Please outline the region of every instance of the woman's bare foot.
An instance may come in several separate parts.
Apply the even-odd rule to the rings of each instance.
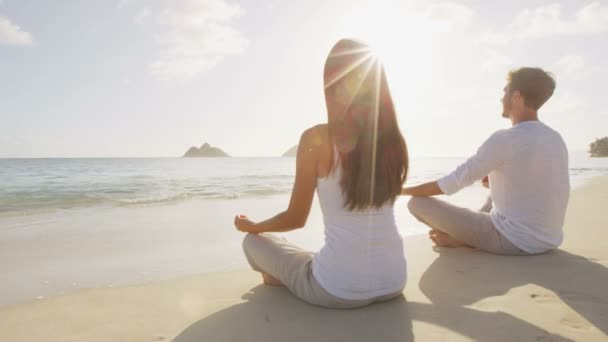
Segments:
[[[429,233],[430,238],[436,245],[444,247],[454,248],[463,247],[467,247],[471,248],[472,247],[463,242],[452,237],[448,234],[444,232],[434,229],[432,229]]]
[[[266,285],[273,286],[285,286],[282,282],[269,274],[265,273],[262,272],[263,283]]]

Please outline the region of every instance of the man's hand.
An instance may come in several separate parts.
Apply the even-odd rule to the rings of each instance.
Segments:
[[[489,189],[490,184],[489,183],[489,177],[487,176],[485,176],[482,180],[481,182],[482,186]]]
[[[255,229],[255,223],[249,220],[246,215],[239,215],[234,217],[234,224],[237,229],[238,230],[242,232],[249,233],[256,233],[254,227]]]

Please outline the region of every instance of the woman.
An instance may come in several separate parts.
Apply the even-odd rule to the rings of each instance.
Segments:
[[[288,209],[265,221],[254,223],[242,215],[235,217],[234,223],[238,230],[248,233],[243,242],[244,251],[252,268],[261,273],[265,284],[286,287],[299,298],[312,304],[333,308],[355,308],[401,295],[406,279],[406,264],[402,241],[395,223],[393,205],[405,181],[408,168],[408,158],[406,144],[398,126],[394,107],[382,65],[365,44],[351,40],[341,40],[332,48],[324,68],[325,96],[328,113],[328,122],[308,129],[301,135],[296,160],[296,177]],[[325,227],[325,244],[318,253],[311,253],[266,232],[284,232],[304,227],[316,189],[323,215]]]

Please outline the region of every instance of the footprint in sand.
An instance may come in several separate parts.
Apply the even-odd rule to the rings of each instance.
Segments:
[[[583,318],[572,315],[568,315],[560,320],[560,324],[561,324],[570,328],[578,330],[591,330],[592,326],[583,319]]]
[[[592,296],[575,292],[564,291],[559,293],[559,297],[552,294],[542,294],[536,293],[530,294],[531,298],[538,303],[545,304],[549,304],[554,303],[559,304],[564,298],[573,301],[579,301],[592,302],[598,300]],[[579,316],[570,313],[560,320],[560,324],[576,330],[589,330],[593,327],[585,319]]]
[[[531,298],[538,303],[544,304],[549,303],[558,303],[559,301],[555,295],[551,294],[545,294],[534,293],[530,294],[530,298]]]

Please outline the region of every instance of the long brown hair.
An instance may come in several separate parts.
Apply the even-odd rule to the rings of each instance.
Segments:
[[[407,147],[398,125],[394,106],[383,66],[365,43],[349,39],[343,39],[334,45],[326,61],[324,70],[325,96],[328,113],[328,124],[330,141],[337,146],[342,172],[340,183],[345,199],[344,207],[350,210],[362,210],[372,207],[379,208],[388,202],[393,203],[399,194],[406,179],[408,170],[408,156]]]

